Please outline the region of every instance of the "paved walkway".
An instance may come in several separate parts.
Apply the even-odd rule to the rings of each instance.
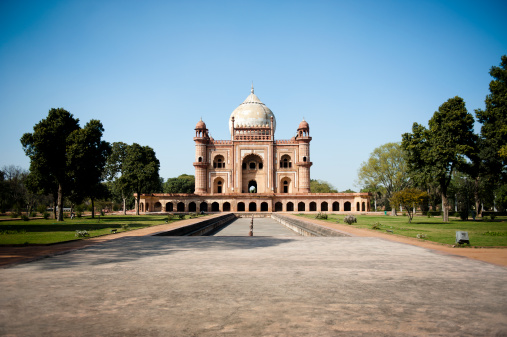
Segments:
[[[91,246],[68,253],[0,270],[0,334],[8,336],[311,336],[507,336],[507,268],[439,253],[432,250],[373,237],[138,237],[130,236]]]

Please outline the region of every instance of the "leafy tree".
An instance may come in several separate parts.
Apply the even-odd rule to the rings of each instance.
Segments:
[[[414,188],[407,188],[400,191],[395,192],[391,198],[391,203],[394,205],[400,205],[406,209],[410,224],[414,215],[413,210],[414,206],[422,204],[427,201],[428,195],[427,193]]]
[[[141,192],[148,193],[157,192],[161,190],[159,175],[159,161],[156,157],[154,150],[147,146],[141,146],[135,142],[133,145],[127,147],[122,167],[124,182],[126,190],[130,190],[135,193],[137,202],[136,211],[136,215],[139,215],[139,203]]]
[[[70,168],[70,159],[67,152],[68,148],[71,144],[70,137],[73,132],[79,130],[79,120],[74,118],[72,114],[61,108],[50,110],[47,118],[42,120],[34,126],[34,133],[26,133],[21,137],[21,142],[26,155],[30,157],[30,164],[29,185],[30,187],[46,194],[53,194],[53,199],[57,195],[58,210],[57,221],[63,221],[63,204],[65,193],[69,192],[71,182],[68,175]]]
[[[121,142],[116,142],[112,144],[111,152],[107,160],[106,167],[106,175],[107,179],[111,184],[110,189],[113,195],[117,195],[122,200],[123,204],[123,214],[126,215],[126,207],[127,199],[134,193],[133,190],[130,190],[131,185],[128,185],[124,176],[124,164],[127,153],[128,144]]]
[[[411,174],[419,184],[427,183],[433,181],[437,182],[440,190],[443,204],[443,221],[448,222],[448,211],[449,206],[447,194],[452,175],[455,170],[465,172],[469,170],[469,161],[476,151],[476,136],[473,132],[474,117],[468,113],[462,98],[456,96],[441,105],[430,120],[428,129],[417,123],[413,124],[412,133],[403,134],[402,147],[406,154],[408,169]]]
[[[192,175],[183,174],[175,178],[168,178],[164,185],[163,189],[165,193],[194,193],[195,189],[195,177]]]
[[[34,132],[24,134],[20,140],[26,155],[30,157],[30,172],[27,178],[27,187],[34,192],[53,195],[53,199],[57,199],[58,207],[58,213],[56,217],[58,221],[63,221],[63,209],[64,197],[69,196],[78,199],[84,196],[93,197],[95,193],[94,189],[100,183],[101,175],[109,145],[101,139],[103,131],[102,124],[96,120],[91,120],[82,130],[79,125],[79,119],[74,118],[72,114],[61,108],[50,110],[47,117],[34,126]]]
[[[388,201],[394,193],[410,186],[411,182],[406,161],[404,155],[404,151],[399,143],[388,143],[374,149],[367,161],[362,163],[358,171],[358,185],[364,188],[369,187],[369,192],[376,193],[381,193],[384,197],[384,204],[388,208]]]
[[[337,193],[337,190],[329,183],[325,181],[321,180],[310,179],[310,187],[311,193]]]
[[[507,184],[505,184],[498,188],[495,192],[495,199],[496,207],[497,207],[499,211],[505,211],[507,208]]]
[[[490,94],[486,96],[485,102],[486,110],[477,109],[475,112],[478,120],[481,124],[480,144],[478,158],[476,162],[477,178],[482,180],[482,184],[488,187],[485,190],[490,193],[488,196],[492,195],[494,190],[499,189],[506,189],[507,179],[507,55],[501,56],[501,62],[499,67],[493,66],[490,70],[489,74],[494,78],[489,84]]]
[[[70,135],[69,140],[68,154],[70,163],[70,169],[67,173],[72,181],[72,188],[71,199],[77,204],[81,203],[83,199],[90,198],[92,205],[92,218],[94,218],[94,200],[98,198],[104,198],[107,194],[107,190],[101,183],[103,177],[106,161],[111,151],[111,145],[102,139],[104,129],[100,121],[96,120],[91,120],[81,129],[75,131]]]
[[[348,189],[341,192],[342,193],[356,193],[354,190]]]

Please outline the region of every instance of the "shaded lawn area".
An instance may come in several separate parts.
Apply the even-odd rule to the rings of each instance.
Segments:
[[[166,223],[167,216],[158,216],[154,215],[144,216],[121,216],[111,215],[93,219],[89,217],[76,218],[72,220],[66,217],[63,222],[58,222],[53,219],[46,220],[42,219],[26,221],[20,220],[0,222],[0,245],[23,244],[48,244],[66,241],[74,240],[87,239],[82,237],[76,237],[76,230],[85,230],[91,235],[88,237],[95,237],[111,233],[111,229],[116,229],[118,233],[128,230],[138,229]],[[179,221],[178,217],[174,217],[169,223]],[[122,228],[122,225],[129,225],[128,229]],[[188,214],[185,218],[189,218]]]
[[[392,229],[393,234],[416,238],[418,233],[426,236],[425,240],[451,245],[455,244],[456,231],[464,231],[468,232],[471,246],[479,246],[483,247],[494,246],[507,246],[507,217],[498,217],[494,220],[490,220],[464,221],[456,219],[451,219],[450,223],[443,223],[441,217],[435,217],[417,216],[408,224],[408,216],[397,216],[355,215],[357,219],[357,223],[350,225],[359,228],[372,229],[373,224],[379,223],[381,228],[377,231],[385,232]],[[342,221],[346,215],[342,215],[328,214],[328,219],[323,221],[328,221],[335,224],[339,218],[339,223],[348,225]],[[315,215],[305,214],[300,216],[311,218],[315,218]]]

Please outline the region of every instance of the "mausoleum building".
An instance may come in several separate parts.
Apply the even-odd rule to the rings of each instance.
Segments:
[[[195,194],[143,194],[140,199],[140,212],[320,212],[369,212],[369,193],[310,193],[310,171],[312,164],[310,153],[310,143],[312,139],[309,124],[303,119],[298,126],[296,136],[285,140],[275,140],[276,119],[272,111],[255,95],[253,87],[250,94],[231,114],[229,120],[230,140],[216,140],[211,137],[205,123],[200,119],[195,128],[195,160],[193,164],[195,171]]]

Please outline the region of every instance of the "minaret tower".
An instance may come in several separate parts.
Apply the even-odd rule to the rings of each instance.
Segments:
[[[207,192],[206,188],[207,178],[207,170],[208,162],[206,154],[207,143],[209,142],[209,137],[208,130],[205,123],[203,122],[201,117],[201,120],[197,124],[195,129],[196,133],[194,138],[195,144],[195,161],[193,164],[195,168],[195,194],[203,194]]]
[[[312,162],[310,160],[310,144],[311,138],[309,134],[309,124],[303,119],[299,126],[297,132],[296,140],[298,141],[299,151],[299,155],[297,165],[299,173],[299,193],[310,193],[310,167],[312,166]]]

